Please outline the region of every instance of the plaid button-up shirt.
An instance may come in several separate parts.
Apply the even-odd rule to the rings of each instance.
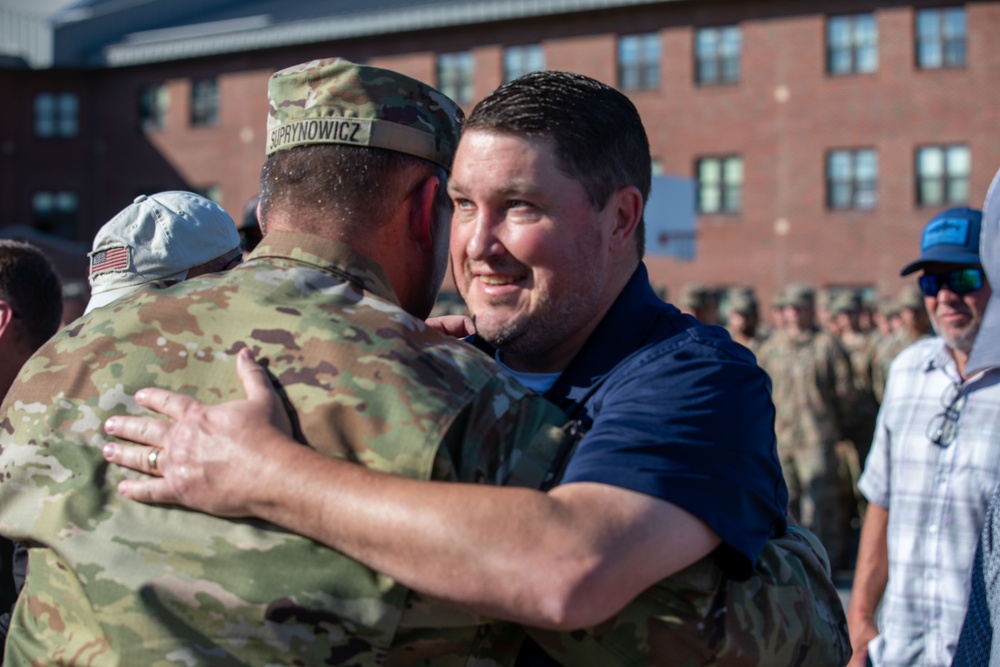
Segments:
[[[872,447],[858,486],[869,501],[889,510],[888,533],[889,575],[878,623],[880,634],[869,645],[870,655],[876,667],[951,665],[967,606],[974,554],[989,502],[1000,481],[1000,368],[978,373],[963,383],[950,352],[939,337],[919,341],[902,352],[892,365]],[[932,442],[935,435],[942,444]]]

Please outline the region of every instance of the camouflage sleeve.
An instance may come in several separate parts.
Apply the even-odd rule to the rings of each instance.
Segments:
[[[522,486],[545,475],[543,461],[549,461],[566,436],[561,428],[566,421],[564,414],[549,402],[521,388],[506,376],[499,374],[477,393],[477,398],[452,422],[439,453],[433,479],[496,485],[509,484],[514,479],[520,480]],[[475,664],[484,667],[513,666],[525,635],[522,627],[511,623],[500,622],[435,601],[411,591],[385,666],[412,665],[445,667]]]
[[[523,388],[504,374],[499,373],[479,391],[477,397],[449,428],[439,455],[449,457],[456,481],[497,485],[509,485],[515,470],[519,471],[540,452],[546,462],[550,460],[563,435],[560,429],[566,424],[567,418],[561,410],[543,398]],[[518,485],[538,487],[532,483]]]
[[[827,397],[836,421],[837,439],[848,438],[850,433],[854,431],[852,421],[856,413],[857,393],[850,358],[842,346],[835,340],[831,338],[828,343],[824,355],[826,362]]]
[[[830,577],[825,551],[815,536],[799,526],[791,526],[783,537],[771,539],[765,546],[752,575],[743,582],[727,578],[711,555],[648,589],[616,615],[601,625],[565,634],[528,628],[528,634],[562,665],[569,667],[637,667],[651,665],[706,666],[777,665],[845,665],[851,654],[845,614]]]

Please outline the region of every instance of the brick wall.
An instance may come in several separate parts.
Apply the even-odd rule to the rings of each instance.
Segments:
[[[236,219],[253,193],[263,158],[267,76],[276,69],[317,57],[338,55],[394,69],[433,83],[436,53],[472,49],[476,61],[475,97],[479,100],[501,82],[503,46],[542,43],[548,68],[578,71],[615,84],[617,35],[656,31],[662,38],[661,84],[657,90],[630,93],[647,126],[653,155],[668,173],[691,177],[700,156],[739,154],[744,158],[743,208],[737,215],[706,215],[699,218],[698,258],[691,262],[649,257],[653,279],[676,295],[686,282],[754,285],[765,300],[787,282],[873,285],[882,293],[895,293],[903,283],[897,270],[916,254],[921,227],[937,211],[916,205],[914,162],[916,148],[927,144],[962,143],[970,147],[972,162],[971,205],[979,207],[1000,160],[996,130],[1000,123],[1000,52],[990,44],[1000,29],[1000,2],[968,2],[968,67],[955,70],[917,70],[914,52],[914,8],[939,3],[863,2],[668,2],[643,8],[587,13],[550,20],[504,23],[98,71],[0,72],[0,95],[16,100],[16,109],[0,108],[0,225],[28,221],[32,191],[59,186],[80,191],[80,240],[89,241],[95,230],[136,195],[153,189],[218,187],[224,205]],[[825,74],[826,15],[875,11],[879,34],[879,67],[874,74],[834,77]],[[879,158],[878,205],[871,211],[829,211],[825,203],[825,162],[828,149],[875,148]],[[742,79],[733,85],[699,86],[694,83],[694,28],[738,23],[743,30]],[[55,142],[32,138],[31,102],[34,91],[62,87],[79,91],[84,108],[80,138]],[[188,121],[191,79],[203,76],[217,76],[221,98],[218,126],[192,129]],[[165,129],[146,133],[139,129],[136,102],[139,85],[164,82],[171,93]]]

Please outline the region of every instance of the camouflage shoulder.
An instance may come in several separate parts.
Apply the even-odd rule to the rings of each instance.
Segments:
[[[497,485],[514,485],[538,488],[546,476],[550,464],[569,437],[567,428],[570,422],[563,411],[542,397],[526,389],[503,372],[499,373],[480,387],[474,399],[456,419],[447,432],[444,447],[451,455],[459,481]]]

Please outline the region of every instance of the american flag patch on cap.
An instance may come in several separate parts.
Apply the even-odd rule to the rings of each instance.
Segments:
[[[89,274],[91,277],[105,272],[126,270],[130,265],[130,255],[129,248],[123,245],[104,248],[90,254],[90,267]]]

